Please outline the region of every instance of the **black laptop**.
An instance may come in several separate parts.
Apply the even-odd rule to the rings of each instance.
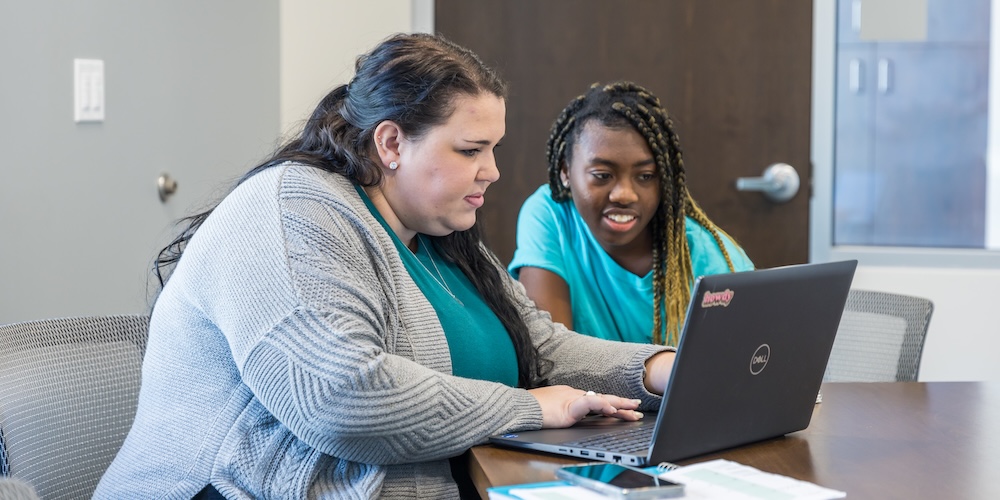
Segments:
[[[617,462],[639,466],[673,461],[783,435],[808,427],[855,270],[856,260],[827,263],[807,264],[701,277],[695,282],[675,363],[659,411],[638,422],[624,422],[610,417],[592,416],[569,428],[520,432],[490,437],[491,443],[567,455],[584,459]]]

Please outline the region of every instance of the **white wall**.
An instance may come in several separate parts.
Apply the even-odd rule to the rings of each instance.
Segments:
[[[239,0],[131,2],[37,0],[29,2],[0,2],[0,58],[6,62],[0,84],[0,143],[5,153],[0,170],[0,324],[49,317],[147,312],[149,269],[156,252],[175,234],[174,221],[210,205],[244,172],[269,153],[330,88],[351,78],[354,58],[391,33],[429,29],[433,22],[433,0],[272,0],[243,4]],[[104,123],[74,124],[72,110],[72,59],[93,58],[105,60],[107,114]],[[165,171],[179,182],[178,193],[164,204],[157,198],[156,178]]]
[[[433,22],[433,0],[367,0],[363,2],[343,0],[280,0],[280,89],[281,129],[287,135],[296,132],[320,99],[334,87],[349,81],[353,74],[356,56],[366,52],[387,36],[396,32],[429,31]]]
[[[1000,269],[981,269],[859,266],[853,286],[857,288],[886,291],[926,297],[933,301],[935,308],[930,325],[923,355],[920,376],[921,381],[987,380],[1000,381],[1000,325],[1000,305],[997,300],[1000,295],[997,290],[1000,285]]]
[[[204,206],[271,149],[278,132],[278,0],[247,2],[239,0],[134,2],[34,0],[0,2],[0,151],[0,323],[79,315],[138,313],[148,310],[147,282],[153,256],[173,237],[172,222]],[[102,59],[105,64],[105,121],[98,123],[73,122],[73,59]],[[165,171],[178,181],[178,192],[164,204],[157,195],[157,177]]]

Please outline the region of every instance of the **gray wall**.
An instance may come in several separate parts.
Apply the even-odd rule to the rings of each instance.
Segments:
[[[148,271],[154,253],[166,242],[176,219],[220,196],[234,179],[273,148],[279,133],[279,0],[161,0],[4,1],[0,6],[0,219],[0,323],[60,316],[146,312]],[[89,58],[105,60],[106,120],[102,123],[73,123],[73,58]],[[178,194],[165,205],[158,200],[155,183],[160,172],[169,172],[179,183]]]

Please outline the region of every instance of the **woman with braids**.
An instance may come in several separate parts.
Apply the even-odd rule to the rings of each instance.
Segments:
[[[573,333],[532,306],[523,289],[481,243],[475,217],[488,187],[500,177],[493,151],[505,133],[505,84],[472,53],[439,37],[418,34],[392,36],[358,59],[355,76],[322,99],[300,134],[247,174],[212,210],[189,218],[182,233],[162,251],[154,266],[163,286],[153,307],[137,413],[131,431],[95,493],[98,498],[459,498],[469,476],[461,472],[464,451],[495,434],[570,425],[593,411],[625,420],[641,419],[641,408],[656,407],[674,359],[670,349],[643,344],[630,347]]]
[[[508,269],[525,287],[530,298],[556,321],[579,332],[605,339],[676,346],[695,276],[753,269],[753,265],[740,247],[702,211],[689,194],[678,138],[667,111],[652,93],[632,82],[617,82],[605,85],[594,84],[587,93],[574,99],[562,112],[553,125],[547,148],[549,183],[539,188],[523,205],[518,219],[516,252]]]

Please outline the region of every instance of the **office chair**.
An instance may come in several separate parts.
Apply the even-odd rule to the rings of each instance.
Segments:
[[[849,294],[824,377],[824,382],[872,382],[917,381],[922,352],[934,305],[929,299],[885,292],[851,289]]]
[[[120,448],[135,416],[141,373],[141,365],[148,335],[148,316],[131,315],[51,319],[0,326],[0,467],[4,475],[30,484],[41,498],[48,500],[90,498],[103,474]]]

